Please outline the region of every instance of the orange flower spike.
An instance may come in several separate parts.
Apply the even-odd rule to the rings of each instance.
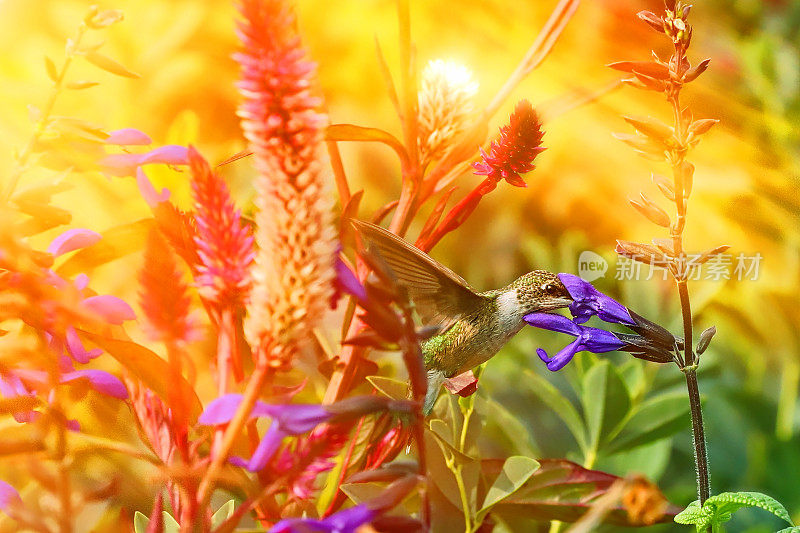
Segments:
[[[194,332],[194,326],[190,317],[191,302],[188,293],[188,286],[183,280],[172,252],[157,231],[151,231],[145,248],[143,266],[139,273],[140,293],[140,304],[149,325],[151,338],[162,340],[170,344],[191,339]]]
[[[239,109],[243,130],[254,156],[258,175],[256,181],[257,207],[255,240],[258,246],[253,272],[253,287],[245,330],[257,357],[272,369],[288,368],[294,355],[325,313],[333,291],[334,265],[336,246],[329,188],[331,177],[323,137],[326,117],[316,111],[321,101],[310,93],[315,75],[315,64],[306,59],[296,28],[295,14],[284,2],[273,0],[245,0],[239,5],[243,18],[237,29],[245,49],[235,57],[242,67],[242,78],[238,86],[244,99]]]

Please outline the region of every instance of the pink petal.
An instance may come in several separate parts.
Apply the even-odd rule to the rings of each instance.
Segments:
[[[136,173],[136,179],[139,190],[149,207],[154,208],[160,203],[168,201],[170,194],[170,190],[166,188],[162,189],[161,193],[158,193],[144,172],[142,168],[137,168]]]
[[[138,166],[142,164],[142,160],[148,154],[124,153],[122,154],[115,154],[109,155],[101,159],[97,164],[102,167],[103,173],[109,176],[116,176],[121,177],[134,175]]]
[[[56,257],[74,250],[89,246],[99,241],[102,237],[101,235],[88,229],[76,228],[64,232],[53,240],[47,250],[51,254]]]
[[[5,481],[0,480],[0,510],[7,511],[10,506],[14,504],[22,504],[21,499],[17,490]]]
[[[83,302],[85,306],[102,316],[108,323],[120,325],[127,320],[134,320],[136,316],[132,308],[123,300],[114,296],[108,295],[102,295],[86,298]]]
[[[188,164],[188,151],[185,146],[175,145],[167,145],[155,149],[147,153],[142,155],[140,164],[155,163],[160,163],[174,165],[184,165]]]
[[[102,354],[102,350],[97,348],[87,351],[83,345],[74,328],[70,326],[66,331],[66,345],[68,351],[76,361],[82,364],[86,364],[92,359],[97,357]]]
[[[87,287],[89,282],[89,278],[86,274],[82,273],[77,275],[73,281],[75,287],[80,291],[81,291]]]
[[[128,399],[128,391],[119,379],[105,371],[89,369],[90,370],[77,370],[62,375],[61,382],[65,383],[80,379],[87,379],[93,389],[99,392],[115,398],[124,399]]]
[[[123,146],[130,145],[147,145],[153,143],[149,136],[139,130],[132,128],[124,128],[110,133],[108,138],[105,139],[105,143],[110,144]]]

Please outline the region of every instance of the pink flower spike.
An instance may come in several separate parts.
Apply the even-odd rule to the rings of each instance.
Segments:
[[[121,324],[127,320],[135,320],[136,316],[132,308],[123,300],[114,296],[108,295],[101,295],[88,298],[83,301],[84,305],[104,318],[109,323],[117,325]]]
[[[48,247],[47,252],[57,257],[71,251],[89,246],[99,241],[102,237],[101,235],[88,229],[77,228],[66,231],[54,239]]]
[[[166,188],[162,189],[161,193],[158,193],[145,173],[142,168],[137,168],[136,173],[136,179],[139,190],[142,196],[150,208],[155,208],[159,203],[168,201],[170,197],[171,191]]]
[[[83,345],[74,328],[70,326],[66,331],[66,346],[69,353],[78,363],[85,364],[102,354],[102,350],[96,348],[87,351]]]
[[[61,379],[61,383],[66,383],[80,379],[84,379],[88,380],[92,388],[101,393],[119,399],[128,399],[128,391],[120,380],[107,372],[100,370],[88,369],[90,370],[78,370],[63,374]]]
[[[111,132],[104,142],[110,144],[122,146],[135,145],[148,145],[152,143],[151,138],[139,130],[132,128],[125,128]]]
[[[140,164],[162,163],[172,165],[184,165],[188,164],[188,151],[185,146],[173,145],[167,145],[155,149],[151,151],[141,155]]]

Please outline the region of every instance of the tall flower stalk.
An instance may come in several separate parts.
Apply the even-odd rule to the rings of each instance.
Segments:
[[[694,165],[687,160],[687,153],[717,121],[713,119],[694,120],[690,108],[682,106],[680,98],[684,84],[691,82],[706,70],[710,60],[705,60],[693,67],[686,55],[692,38],[692,27],[686,22],[691,6],[674,0],[667,0],[665,14],[660,17],[649,11],[642,11],[637,16],[656,31],[668,37],[674,46],[670,59],[662,60],[653,52],[653,61],[626,61],[612,64],[611,67],[632,74],[626,82],[635,87],[662,93],[671,107],[673,118],[671,126],[649,117],[628,117],[624,119],[638,131],[636,135],[617,135],[646,158],[665,161],[672,170],[672,180],[654,174],[653,181],[664,196],[676,206],[674,223],[665,210],[642,193],[641,200],[631,200],[632,204],[642,215],[655,224],[669,229],[669,239],[654,239],[654,246],[624,241],[618,241],[617,252],[627,258],[667,268],[675,281],[681,306],[684,338],[682,358],[678,353],[678,363],[685,376],[691,408],[694,451],[700,505],[709,497],[710,487],[707,456],[697,374],[701,349],[693,351],[693,328],[691,306],[687,282],[690,271],[725,250],[728,246],[721,246],[707,251],[691,262],[685,250],[683,235],[686,222],[688,202],[692,189]],[[704,349],[710,334],[700,341]]]
[[[215,479],[257,399],[266,380],[276,371],[288,369],[328,306],[333,290],[336,243],[329,189],[330,174],[323,137],[326,118],[316,111],[321,102],[311,92],[315,76],[315,64],[307,59],[297,31],[295,14],[285,1],[278,0],[243,0],[239,5],[242,18],[238,25],[238,33],[245,49],[235,56],[242,67],[242,77],[238,86],[243,98],[238,113],[258,171],[255,187],[257,208],[255,241],[257,248],[252,274],[253,286],[244,330],[253,351],[256,367],[246,387],[243,399],[231,420],[200,488],[198,498],[202,503],[208,502]]]

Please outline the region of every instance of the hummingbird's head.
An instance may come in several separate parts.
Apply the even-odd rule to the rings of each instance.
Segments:
[[[524,314],[535,312],[542,312],[551,311],[569,306],[573,301],[564,285],[556,274],[543,270],[535,270],[520,277],[511,284],[507,289],[515,289],[520,308]]]

